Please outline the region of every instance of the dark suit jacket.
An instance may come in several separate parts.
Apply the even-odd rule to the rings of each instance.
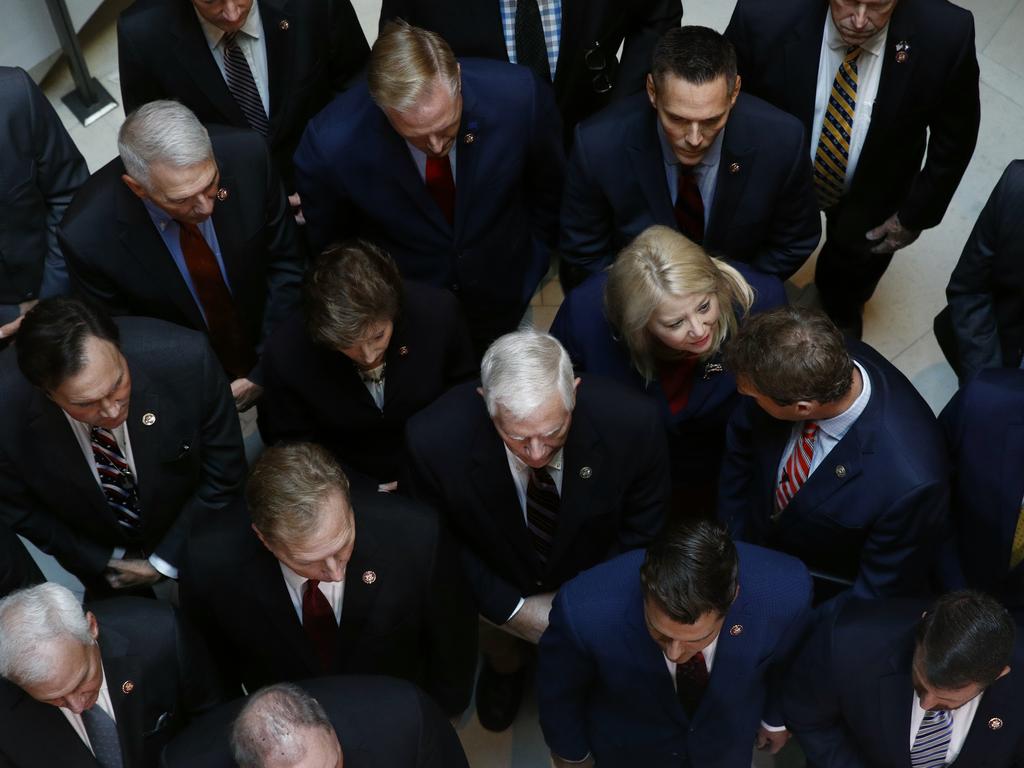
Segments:
[[[293,190],[292,156],[307,122],[362,68],[368,55],[368,46],[350,0],[261,0],[258,7],[264,30],[268,69],[270,109],[270,128],[267,139],[277,167],[289,191]],[[118,18],[118,51],[122,99],[126,112],[157,99],[176,99],[192,110],[202,122],[250,128],[240,108],[235,102],[214,59],[192,5],[174,0],[138,0]]]
[[[644,592],[638,575],[645,553],[633,551],[579,575],[562,587],[555,599],[548,629],[541,638],[537,682],[541,728],[552,752],[568,759],[581,759],[589,752],[601,768],[712,766],[719,768],[748,768],[759,722],[783,725],[776,687],[778,674],[796,647],[810,619],[811,581],[805,567],[794,558],[750,545],[737,544],[740,558],[739,595],[726,615],[719,637],[708,686],[692,719],[681,706],[661,648],[651,638],[643,613]]]
[[[9,530],[5,525],[0,524],[0,598],[17,589],[41,583],[45,580],[41,572],[24,546],[14,533]]]
[[[575,125],[613,100],[641,89],[650,66],[650,57],[657,39],[668,29],[679,26],[683,13],[681,0],[641,0],[631,3],[619,3],[612,0],[561,0],[562,18],[558,60],[553,80],[553,85],[565,127],[566,139],[570,141]],[[439,33],[459,56],[481,57],[508,61],[499,2],[482,0],[383,0],[380,24],[397,17]],[[624,44],[621,63],[616,61],[616,52]],[[602,94],[608,83],[614,87]]]
[[[125,768],[154,768],[167,741],[193,717],[210,710],[223,699],[218,677],[202,645],[180,624],[171,605],[155,600],[123,597],[86,606],[95,614],[99,625],[99,644],[107,685],[115,715]],[[99,764],[57,707],[36,701],[7,680],[0,680],[0,766],[7,768],[97,768]]]
[[[1009,570],[1013,540],[1024,494],[1024,372],[1018,369],[983,370],[959,391],[939,416],[945,430],[952,461],[952,506],[957,557],[963,577],[945,585],[952,589],[971,587],[993,593],[1019,614],[1024,612],[1024,565]]]
[[[1008,165],[981,212],[967,241],[946,288],[948,307],[936,320],[936,333],[947,357],[963,380],[985,368],[1019,366],[1024,350],[1024,215],[1024,160],[1015,160]]]
[[[406,281],[400,310],[387,353],[384,408],[378,409],[353,363],[341,352],[317,345],[307,333],[303,313],[296,313],[269,340],[264,356],[265,393],[259,404],[260,433],[269,445],[282,440],[312,441],[328,447],[340,462],[378,484],[396,480],[404,476],[404,432],[407,419],[441,395],[449,387],[476,374],[477,368],[467,329],[456,300],[446,291]]]
[[[92,176],[75,197],[59,229],[60,242],[68,264],[74,292],[105,307],[110,313],[154,317],[190,328],[206,331],[203,316],[141,200],[120,180],[125,168],[117,157]],[[243,325],[258,350],[266,336],[297,308],[304,264],[296,245],[293,221],[279,180],[258,133],[221,127],[210,131],[214,153],[220,172],[220,187],[228,192],[224,200],[217,200],[212,217],[230,288]]]
[[[923,229],[938,225],[972,155],[980,121],[978,65],[975,53],[973,18],[969,12],[945,0],[900,0],[891,18],[877,96],[872,109],[870,126],[849,192],[845,195],[837,230],[863,245],[865,232],[898,211],[901,222],[910,229]],[[798,117],[804,123],[806,142],[811,140],[819,57],[828,4],[812,0],[739,0],[725,34],[736,46],[744,89]],[[896,45],[909,44],[907,61],[897,62]],[[922,167],[927,142],[927,160]]]
[[[141,549],[178,567],[188,530],[195,520],[219,512],[240,494],[246,466],[237,416],[223,372],[203,335],[150,318],[118,318],[122,352],[127,360],[132,382],[127,426],[136,468],[142,515]],[[89,467],[62,409],[22,377],[11,349],[0,358],[0,397],[5,405],[0,411],[0,512],[3,522],[47,552],[89,586],[98,583],[114,548],[130,546]],[[143,424],[144,413],[156,416],[152,425]]]
[[[324,708],[342,745],[345,768],[469,768],[456,733],[433,701],[408,682],[386,677],[354,675],[303,680],[296,683],[317,699]],[[245,703],[245,699],[239,699],[222,706],[194,723],[163,750],[160,768],[235,768],[229,741],[231,724]]]
[[[812,571],[822,571],[854,582],[853,594],[862,598],[926,594],[928,570],[947,529],[949,505],[948,461],[941,433],[933,413],[908,380],[876,351],[859,342],[850,342],[850,355],[866,369],[871,382],[871,396],[864,411],[796,494],[777,521],[773,521],[777,471],[794,423],[773,419],[748,397],[735,411],[728,426],[726,451],[719,485],[719,513],[735,538],[776,548],[801,558]]]
[[[836,617],[820,624],[787,675],[783,701],[786,720],[806,754],[808,768],[844,768],[909,766],[911,714],[914,693],[911,681],[911,661],[915,645],[914,630],[928,604],[910,600],[850,601]],[[1018,638],[1009,674],[993,683],[984,692],[959,755],[953,765],[962,768],[1013,768],[1024,764],[1024,700],[1020,695],[1020,679],[1024,661],[1024,643]]]
[[[335,674],[385,674],[417,682],[449,716],[462,712],[469,702],[475,669],[477,622],[452,543],[432,511],[401,496],[371,492],[351,496],[356,519],[356,546],[347,567],[341,619],[338,632]],[[246,514],[233,514],[196,533],[190,541],[181,583],[181,600],[184,611],[203,632],[229,682],[242,683],[249,692],[269,684],[321,676],[321,670],[290,599],[278,561],[254,535]]]
[[[526,68],[484,60],[461,61],[463,110],[457,141],[455,223],[451,227],[428,192],[406,144],[371,99],[364,83],[339,96],[309,124],[295,157],[297,181],[311,242],[317,250],[334,240],[356,235],[371,240],[392,254],[405,278],[450,288],[459,293],[472,324],[489,315],[523,311],[549,265],[549,249],[555,242],[564,160],[559,134],[559,118],[552,96]]]
[[[0,67],[0,143],[5,149],[0,155],[0,263],[0,304],[13,304],[68,293],[68,279],[64,259],[57,242],[56,229],[74,193],[88,178],[87,165],[45,96],[21,68]]]
[[[563,482],[558,526],[546,566],[542,567],[533,548],[509,467],[506,449],[473,382],[456,387],[410,420],[407,434],[414,493],[442,511],[462,546],[463,564],[476,595],[480,614],[495,624],[505,623],[523,596],[556,590],[563,582],[614,554],[649,543],[662,527],[670,486],[664,431],[655,407],[645,397],[615,383],[588,376],[581,382],[563,455]]]
[[[565,297],[549,331],[566,347],[577,370],[600,375],[644,392],[656,402],[668,434],[670,462],[674,485],[685,487],[692,483],[713,481],[717,476],[725,441],[725,426],[731,413],[739,401],[734,376],[721,366],[721,355],[717,354],[696,369],[687,405],[676,414],[672,413],[663,389],[658,381],[646,382],[633,365],[628,348],[617,335],[605,315],[603,300],[608,273],[600,272],[589,278]],[[787,304],[783,285],[777,278],[759,273],[740,262],[735,265],[755,290],[756,295],[751,314]]]

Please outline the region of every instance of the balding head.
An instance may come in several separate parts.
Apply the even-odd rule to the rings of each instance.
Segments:
[[[323,708],[316,699],[294,684],[284,683],[265,688],[251,696],[234,723],[230,737],[233,756],[240,768],[343,768],[342,750],[332,724]]]

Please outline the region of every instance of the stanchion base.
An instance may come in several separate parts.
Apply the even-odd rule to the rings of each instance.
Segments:
[[[86,104],[78,88],[62,97],[63,102],[84,126],[88,126],[117,107],[117,103],[101,85],[96,78],[91,78],[91,85],[96,97],[95,101]]]

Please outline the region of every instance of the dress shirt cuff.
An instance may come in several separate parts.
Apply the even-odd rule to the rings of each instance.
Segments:
[[[557,759],[565,763],[576,764],[580,764],[586,761],[591,758],[591,753],[588,752],[585,756],[579,759],[571,759],[565,758],[561,756],[557,756]]]
[[[178,576],[178,569],[155,554],[151,554],[148,559],[149,563],[160,573],[164,576],[171,579],[177,580]]]
[[[124,559],[127,550],[123,547],[116,547],[112,552],[110,558],[112,560],[119,560]]]
[[[514,618],[521,609],[526,601],[521,597],[518,602],[515,608],[508,617],[505,622],[506,623]]]
[[[784,725],[778,726],[769,724],[764,721],[761,721],[761,727],[768,731],[773,732],[783,732],[787,730],[787,727]]]

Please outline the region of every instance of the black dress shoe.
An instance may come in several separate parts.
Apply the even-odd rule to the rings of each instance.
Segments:
[[[525,665],[512,674],[502,675],[493,670],[485,661],[476,684],[476,708],[479,722],[483,728],[493,732],[501,732],[509,728],[516,718],[521,703],[528,667]]]

